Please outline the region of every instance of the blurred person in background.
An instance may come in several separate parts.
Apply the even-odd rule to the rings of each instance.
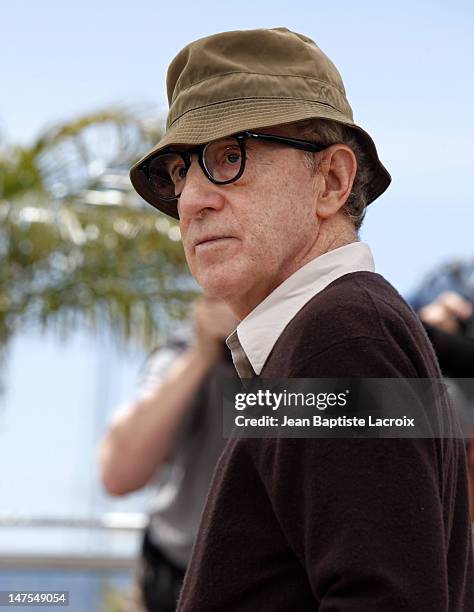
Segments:
[[[431,272],[408,300],[420,317],[436,351],[442,372],[446,376],[456,378],[474,378],[474,261],[466,260],[451,262],[440,266]]]
[[[470,486],[470,504],[471,520],[474,521],[474,345],[474,260],[458,260],[439,266],[428,275],[409,299],[410,303],[419,316],[436,352],[443,375],[448,378],[454,403],[458,411],[466,440]]]
[[[226,305],[219,300],[202,297],[194,304],[193,318],[195,332],[193,341],[175,340],[155,352],[149,357],[143,382],[137,399],[121,408],[114,418],[100,447],[100,466],[102,481],[107,491],[114,495],[124,495],[149,485],[156,489],[148,526],[145,531],[137,575],[136,596],[139,605],[151,612],[173,612],[176,608],[179,591],[189,558],[214,467],[225,443],[222,433],[219,379],[235,375],[231,355],[224,341],[237,325],[237,320]]]

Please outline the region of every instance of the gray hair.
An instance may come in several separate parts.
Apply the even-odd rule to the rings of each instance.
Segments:
[[[373,173],[365,151],[355,131],[349,127],[335,121],[324,119],[311,119],[298,122],[294,124],[297,130],[298,138],[327,145],[340,143],[348,146],[354,153],[357,163],[357,169],[351,192],[341,211],[351,220],[356,230],[360,229],[365,215],[368,196],[367,188],[371,181]],[[313,168],[315,168],[315,161],[314,154],[307,152],[307,157]]]

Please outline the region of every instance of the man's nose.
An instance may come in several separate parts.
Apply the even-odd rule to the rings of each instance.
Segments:
[[[180,220],[201,217],[204,210],[221,210],[224,204],[224,199],[218,185],[216,185],[207,178],[199,164],[197,157],[193,156],[191,163],[186,175],[186,179],[180,196],[178,200],[178,209]]]

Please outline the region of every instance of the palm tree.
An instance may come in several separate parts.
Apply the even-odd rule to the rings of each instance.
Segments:
[[[182,317],[196,288],[188,274],[181,245],[178,226],[145,203],[132,192],[128,179],[128,167],[159,137],[159,128],[143,120],[139,114],[121,109],[113,109],[81,117],[71,122],[48,129],[29,147],[0,144],[0,349],[2,353],[15,331],[33,325],[55,330],[64,336],[81,324],[96,332],[108,331],[121,340],[132,340],[150,348],[166,331],[171,320]]]

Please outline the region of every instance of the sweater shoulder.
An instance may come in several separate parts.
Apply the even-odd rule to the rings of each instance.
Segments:
[[[302,329],[304,334],[317,337],[322,349],[341,340],[346,341],[364,337],[376,340],[385,340],[396,328],[418,330],[422,328],[415,314],[392,285],[381,276],[370,272],[358,272],[345,275],[336,280],[310,300],[299,312],[289,324],[285,331]]]
[[[370,272],[355,272],[343,276],[333,282],[309,301],[288,324],[274,347],[268,362],[270,373],[275,359],[281,363],[282,359],[286,363],[282,375],[288,376],[291,369],[290,362],[294,364],[323,353],[334,347],[353,347],[363,341],[365,345],[378,344],[383,352],[397,356],[406,362],[411,360],[417,362],[414,367],[402,368],[406,376],[438,376],[438,370],[435,357],[425,332],[415,313],[391,284],[378,274]],[[269,376],[267,368],[263,375]]]

